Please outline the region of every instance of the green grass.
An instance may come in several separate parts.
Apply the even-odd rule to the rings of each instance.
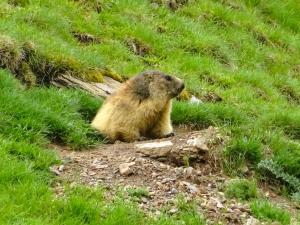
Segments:
[[[97,135],[90,127],[88,123],[91,118],[95,113],[100,105],[101,101],[93,98],[79,91],[64,90],[60,90],[56,88],[34,88],[26,90],[18,83],[6,71],[0,71],[0,87],[1,91],[0,102],[1,106],[0,111],[0,119],[1,136],[7,138],[11,138],[17,141],[25,141],[35,143],[46,143],[50,141],[67,144],[77,149],[87,147],[97,142]]]
[[[11,185],[9,191],[2,191],[0,198],[7,201],[12,196],[18,197],[8,205],[1,219],[12,224],[40,224],[40,220],[50,224],[58,224],[71,218],[76,207],[92,210],[93,204],[85,203],[82,199],[82,206],[76,206],[68,212],[60,211],[66,217],[55,220],[57,206],[49,204],[54,199],[48,185],[52,180],[47,171],[48,166],[56,161],[55,156],[45,149],[48,143],[55,142],[66,144],[75,149],[87,148],[101,142],[101,138],[92,130],[88,124],[102,102],[79,91],[57,89],[52,87],[44,88],[36,86],[42,84],[48,85],[51,79],[60,74],[69,74],[91,80],[101,81],[103,74],[120,79],[130,77],[146,69],[157,69],[177,76],[185,80],[188,91],[203,100],[204,104],[192,105],[185,102],[175,102],[172,117],[174,124],[193,123],[200,127],[219,126],[231,138],[224,152],[224,167],[232,174],[241,174],[245,164],[251,169],[256,169],[260,162],[270,159],[276,163],[276,169],[297,184],[300,178],[300,110],[298,106],[300,102],[300,22],[300,7],[297,1],[245,0],[241,1],[233,0],[217,1],[213,0],[191,1],[175,10],[171,10],[164,4],[154,4],[147,0],[101,1],[100,6],[97,1],[87,0],[74,1],[70,0],[0,0],[0,67],[7,70],[0,70],[0,137],[4,169],[1,173],[5,181],[18,183]],[[144,56],[136,55],[128,45],[134,41],[148,48]],[[98,41],[89,44],[80,42],[73,33],[90,34]],[[215,93],[223,100],[218,102],[211,101],[206,97],[208,93]],[[27,89],[11,78],[11,73],[33,88]],[[112,211],[112,222],[117,211],[125,217],[123,204]],[[281,176],[274,176],[292,189],[298,190]],[[27,196],[41,195],[44,200],[32,199],[32,204]],[[91,224],[100,218],[92,217],[87,223]],[[53,207],[53,211],[44,210],[46,205]],[[80,221],[87,216],[79,213],[83,217],[75,220]]]
[[[291,216],[289,212],[285,210],[278,207],[279,206],[274,205],[267,201],[263,200],[259,200],[252,202],[250,206],[252,214],[257,218],[262,220],[269,221],[279,222],[280,224],[285,225],[290,224],[291,220]]]
[[[240,200],[248,200],[253,199],[258,197],[258,192],[257,188],[256,183],[255,181],[251,181],[244,179],[236,179],[229,181],[227,185],[225,187],[225,193],[226,197],[231,198],[236,198]]]

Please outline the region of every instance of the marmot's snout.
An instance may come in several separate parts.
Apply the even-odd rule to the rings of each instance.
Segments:
[[[173,90],[173,97],[175,97],[179,95],[183,90],[185,88],[185,84],[184,83],[181,79],[177,78],[175,78],[176,85],[174,86],[175,88]]]

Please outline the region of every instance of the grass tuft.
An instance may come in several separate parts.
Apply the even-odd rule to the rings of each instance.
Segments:
[[[278,222],[283,225],[288,224],[290,224],[291,220],[291,218],[290,213],[285,210],[278,207],[274,205],[267,201],[262,200],[258,200],[253,202],[252,202],[250,206],[252,214],[257,218],[260,219],[267,221]]]
[[[255,181],[250,181],[246,179],[236,179],[229,181],[225,188],[225,193],[226,197],[231,198],[236,198],[240,200],[244,200],[248,201],[248,200],[257,198],[258,197],[258,193],[256,183]]]

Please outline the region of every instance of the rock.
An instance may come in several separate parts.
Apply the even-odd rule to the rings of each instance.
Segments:
[[[197,193],[199,191],[197,187],[194,185],[188,182],[184,181],[182,181],[182,184],[186,186],[188,190],[192,193]]]
[[[178,212],[178,209],[176,208],[171,208],[169,211],[170,214],[174,214]]]
[[[62,172],[64,169],[64,165],[60,165],[58,169],[59,172]]]
[[[168,147],[164,147],[160,148],[142,148],[137,151],[145,155],[146,156],[148,156],[155,159],[160,158],[166,158],[169,154],[171,149]]]
[[[103,169],[108,167],[108,165],[93,165],[93,168],[98,169]]]
[[[187,144],[190,146],[196,147],[199,150],[206,151],[210,150],[209,149],[206,143],[207,140],[203,137],[201,136],[200,136],[196,137],[197,138],[187,140]]]
[[[176,188],[172,188],[170,192],[172,194],[177,194],[178,192]]]
[[[175,181],[177,179],[171,178],[165,178],[160,182],[163,184]]]
[[[186,176],[188,177],[192,177],[194,171],[193,167],[187,167],[185,170]]]
[[[195,105],[203,104],[203,102],[198,98],[193,95],[192,96],[190,99],[189,103],[192,104],[197,104]]]
[[[134,145],[139,148],[149,148],[147,149],[151,148],[149,149],[157,148],[161,148],[171,146],[174,144],[170,141],[164,141],[160,142],[154,142],[139,144]]]
[[[91,176],[97,175],[96,174],[96,172],[92,171],[89,171],[88,175]]]
[[[132,163],[123,163],[119,165],[119,171],[121,175],[129,175],[133,173],[133,168],[132,170],[131,166],[135,165],[135,162],[130,162]]]
[[[144,197],[142,197],[141,200],[141,202],[146,203],[148,202],[148,199]]]
[[[249,219],[248,218],[245,225],[256,225],[261,224],[258,222],[260,221],[251,216]]]
[[[60,175],[60,171],[54,166],[52,167],[51,167],[48,169],[56,175],[59,176]]]

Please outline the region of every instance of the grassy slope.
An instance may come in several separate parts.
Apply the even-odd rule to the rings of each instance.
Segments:
[[[300,179],[300,111],[298,105],[300,101],[300,23],[300,7],[297,1],[246,0],[242,1],[227,0],[221,1],[204,0],[200,1],[193,1],[174,12],[163,6],[140,0],[106,1],[102,4],[102,12],[98,14],[92,7],[94,1],[80,1],[85,3],[55,0],[36,1],[36,0],[12,1],[0,0],[0,47],[4,40],[12,39],[16,54],[20,54],[19,50],[26,41],[31,41],[35,44],[37,57],[31,58],[31,64],[44,65],[40,61],[52,62],[53,68],[71,68],[77,71],[84,71],[90,68],[101,68],[106,66],[115,70],[124,76],[131,76],[143,70],[156,68],[178,76],[184,79],[190,92],[201,97],[211,91],[221,95],[224,101],[217,103],[206,103],[200,106],[193,106],[180,102],[175,104],[172,116],[175,123],[193,122],[203,126],[212,125],[220,126],[233,138],[224,154],[230,168],[240,166],[246,162],[256,166],[266,155],[274,160],[287,173]],[[6,72],[1,72],[1,89],[0,104],[1,147],[6,150],[1,152],[5,168],[12,168],[17,171],[10,174],[8,169],[0,170],[5,178],[2,186],[15,187],[16,191],[24,192],[24,197],[8,205],[7,214],[14,212],[20,203],[24,207],[29,204],[26,194],[33,195],[45,188],[47,192],[45,202],[49,203],[52,195],[47,188],[49,178],[45,173],[50,163],[56,159],[47,152],[39,153],[47,141],[60,140],[76,148],[90,145],[97,139],[86,123],[99,105],[97,101],[81,93],[70,91],[60,91],[38,88],[26,91],[19,90]],[[129,50],[126,43],[134,38],[150,48],[150,53],[144,57],[137,56]],[[102,43],[91,45],[82,45],[72,35],[72,31],[89,33],[99,38]],[[28,214],[40,215],[38,209],[29,209]],[[16,194],[4,192],[0,196],[5,199]],[[24,174],[31,179],[28,184],[22,181]],[[66,221],[70,215],[64,214]],[[49,71],[55,74],[56,69]]]

